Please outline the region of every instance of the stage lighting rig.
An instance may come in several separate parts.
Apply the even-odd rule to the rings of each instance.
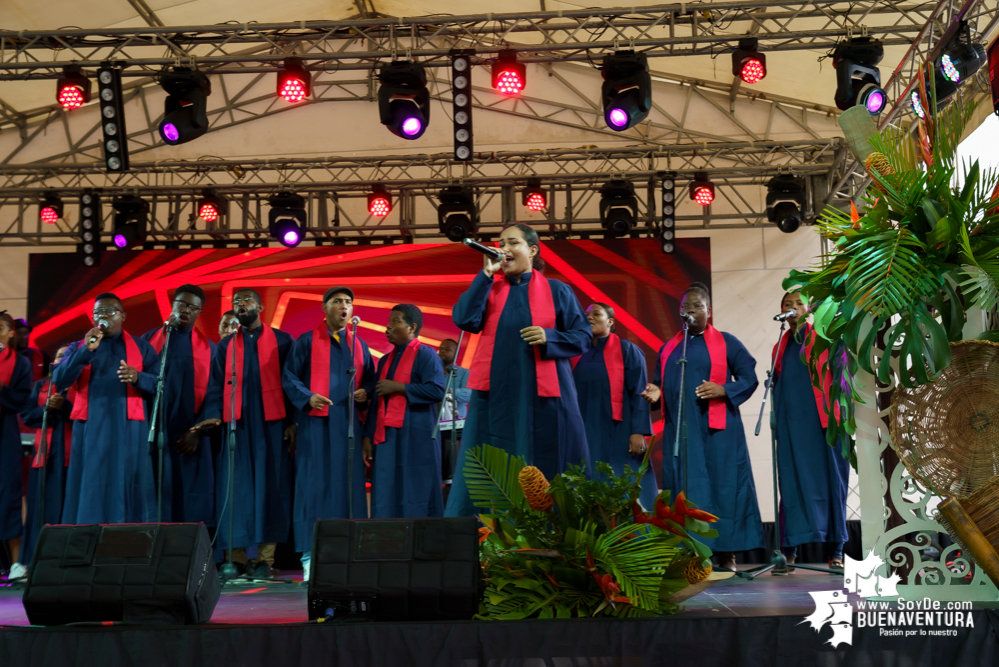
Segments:
[[[542,188],[540,179],[529,179],[527,186],[522,192],[522,204],[529,210],[535,212],[543,212],[547,207],[547,198],[545,190]]]
[[[163,73],[158,84],[168,93],[164,105],[164,117],[159,124],[159,133],[163,140],[170,145],[176,145],[188,142],[205,134],[209,124],[207,113],[207,99],[211,94],[211,85],[207,75],[199,71],[184,67],[176,67],[172,71]]]
[[[375,186],[372,192],[368,194],[368,209],[370,214],[376,217],[384,218],[392,211],[392,199],[383,186]]]
[[[140,246],[145,242],[150,208],[148,202],[135,195],[121,195],[113,199],[112,205],[114,210],[113,221],[113,243],[119,249],[128,249]]]
[[[835,101],[838,108],[846,110],[856,105],[864,105],[871,116],[878,116],[886,105],[887,95],[880,85],[880,71],[876,66],[883,57],[883,47],[880,41],[867,37],[859,37],[836,45],[833,56],[833,65],[837,70],[837,89],[835,95]]]
[[[94,190],[85,190],[80,197],[80,215],[79,230],[81,242],[77,247],[78,254],[82,256],[82,262],[87,268],[100,265],[101,249],[101,202]]]
[[[959,84],[971,77],[987,62],[988,58],[985,48],[981,45],[972,41],[968,21],[961,21],[958,32],[947,46],[939,59],[938,70],[945,79],[954,83]]]
[[[302,60],[293,56],[284,60],[282,69],[278,71],[277,84],[277,94],[289,103],[298,103],[311,95],[311,73],[305,69]]]
[[[797,230],[804,218],[806,206],[805,182],[803,178],[789,175],[779,175],[770,179],[767,185],[766,207],[768,220],[776,225],[782,232],[791,233]]]
[[[220,196],[214,190],[205,190],[196,203],[198,215],[207,225],[212,226],[216,225],[222,217],[228,214],[228,203],[226,199]]]
[[[675,198],[676,172],[666,172],[662,174],[661,189],[662,215],[660,229],[660,238],[662,253],[671,255],[675,250],[676,241],[675,236]]]
[[[63,217],[63,204],[60,198],[54,194],[47,194],[39,205],[39,219],[41,223],[48,224],[54,224]]]
[[[715,197],[715,184],[709,180],[706,172],[695,172],[694,178],[689,187],[690,194],[690,198],[703,207],[711,204]]]
[[[732,69],[733,75],[738,76],[744,82],[750,84],[757,84],[766,77],[766,56],[758,51],[758,38],[747,38],[740,39],[738,47],[732,54]]]
[[[425,69],[420,65],[411,61],[396,61],[383,66],[379,73],[380,88],[378,94],[380,121],[395,135],[408,140],[415,140],[423,135],[429,123],[430,117],[430,97]]]
[[[463,161],[470,161],[473,155],[472,112],[473,108],[471,93],[471,57],[475,52],[471,50],[451,50],[452,111],[454,144],[454,155],[456,160]]]
[[[518,62],[516,50],[501,50],[492,65],[492,88],[503,95],[519,95],[526,86],[526,68],[524,64]]]
[[[109,62],[104,62],[97,71],[99,101],[102,119],[103,149],[106,171],[117,173],[128,171],[130,166],[124,112],[121,76],[122,69]]]
[[[269,199],[269,233],[273,238],[286,247],[297,247],[304,238],[307,227],[307,220],[306,203],[304,197],[295,193],[285,191],[277,194]]]
[[[637,218],[638,210],[637,200],[633,184],[623,179],[617,179],[606,182],[600,189],[601,197],[599,208],[601,226],[605,229],[608,235],[614,237],[622,237],[628,235],[634,226]]]
[[[630,51],[620,51],[604,57],[601,72],[603,79],[601,95],[605,121],[609,128],[616,131],[624,131],[646,119],[652,106],[651,80],[646,55]]]
[[[57,81],[57,100],[64,110],[69,111],[79,108],[91,100],[91,82],[83,73],[80,67],[75,65],[71,65],[64,68]]]
[[[476,232],[478,221],[478,213],[474,198],[474,193],[468,188],[464,186],[451,186],[442,190],[439,194],[438,218],[440,231],[450,240],[456,242],[460,241]]]

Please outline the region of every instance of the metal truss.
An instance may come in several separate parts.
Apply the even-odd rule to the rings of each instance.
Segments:
[[[374,63],[400,57],[415,57],[428,66],[445,66],[451,47],[474,48],[484,58],[504,48],[519,50],[523,62],[589,61],[592,52],[634,47],[655,58],[703,54],[714,55],[734,48],[741,36],[752,31],[765,51],[827,50],[852,33],[875,35],[887,45],[908,45],[923,26],[936,4],[923,0],[906,2],[813,0],[809,2],[753,0],[747,2],[693,2],[629,8],[590,9],[452,16],[409,17],[265,24],[226,23],[213,25],[42,31],[0,31],[0,80],[54,78],[70,60],[89,68],[111,59],[133,69],[126,76],[148,76],[156,70],[186,60],[211,73],[270,72],[280,63],[290,46],[302,52],[302,59],[314,65],[332,63],[339,69],[370,69]]]

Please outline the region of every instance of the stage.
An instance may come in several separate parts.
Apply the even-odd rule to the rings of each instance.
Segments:
[[[245,583],[225,586],[211,622],[203,626],[72,626],[52,628],[30,627],[20,602],[21,588],[0,588],[0,665],[160,665],[430,665],[555,667],[585,665],[815,665],[986,665],[999,663],[999,613],[978,603],[971,613],[973,627],[957,628],[953,636],[885,636],[884,628],[860,627],[854,612],[852,645],[828,646],[833,631],[827,626],[818,634],[804,619],[816,610],[810,592],[833,591],[842,585],[842,577],[799,570],[789,577],[762,576],[752,582],[734,577],[717,583],[683,603],[681,612],[664,618],[627,620],[609,619],[436,623],[308,623],[306,611],[306,590],[299,573],[291,573],[292,584]]]

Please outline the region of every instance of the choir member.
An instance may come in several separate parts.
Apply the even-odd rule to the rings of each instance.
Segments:
[[[456,364],[456,356],[458,349],[458,342],[452,339],[444,339],[438,347],[438,354],[444,367],[445,379],[450,371],[454,370],[454,379],[447,395],[442,421],[451,421],[452,417],[459,420],[466,418],[468,406],[472,391],[467,386],[469,370]],[[456,412],[453,407],[457,407]]]
[[[814,542],[827,542],[830,568],[843,569],[843,545],[847,541],[846,522],[846,502],[848,490],[849,464],[843,457],[839,448],[827,445],[825,432],[828,425],[828,416],[824,407],[827,402],[826,392],[814,386],[807,362],[815,337],[813,327],[804,321],[808,308],[799,292],[784,294],[781,305],[781,312],[793,309],[796,314],[788,319],[789,329],[772,351],[775,364],[773,397],[777,429],[777,463],[779,474],[781,544],[789,565],[795,562],[797,545]],[[828,365],[828,352],[823,352],[819,359],[822,384],[827,392],[832,380]],[[773,569],[774,576],[793,573],[794,567]]]
[[[442,516],[443,507],[439,437],[433,436],[437,418],[436,406],[444,397],[445,383],[442,363],[432,348],[420,342],[418,337],[423,325],[422,312],[413,304],[399,304],[392,308],[385,334],[394,349],[379,360],[375,399],[366,423],[366,436],[363,441],[365,460],[372,464],[372,518],[411,518]]]
[[[283,371],[283,385],[290,402],[301,411],[295,456],[296,469],[293,519],[296,551],[302,552],[304,579],[309,581],[313,528],[317,519],[367,518],[364,459],[362,449],[363,426],[361,416],[365,411],[369,393],[374,391],[375,370],[366,342],[353,336],[348,328],[353,314],[354,291],[346,287],[332,287],[323,296],[324,317],[313,331],[303,333],[294,344]],[[352,419],[355,439],[355,451],[350,453],[348,419]],[[355,409],[350,415],[349,392],[354,393]]]
[[[57,387],[70,387],[69,398],[74,404],[69,418],[73,421],[70,465],[68,470],[62,522],[71,524],[151,522],[156,520],[156,498],[151,453],[148,446],[149,427],[145,399],[154,396],[159,364],[157,352],[145,341],[122,330],[127,316],[121,301],[115,294],[103,293],[96,297],[93,312],[95,327],[86,333],[83,339],[70,345],[61,364],[53,371],[52,380]]]
[[[220,342],[213,360],[209,387],[202,412],[205,421],[197,426],[199,430],[224,423],[223,444],[216,462],[216,519],[218,543],[223,549],[233,549],[233,562],[242,564],[246,560],[245,547],[258,545],[258,557],[246,565],[246,575],[271,577],[276,543],[287,541],[291,525],[293,464],[291,458],[295,434],[294,416],[286,405],[282,388],[281,370],[295,340],[288,334],[264,324],[260,317],[264,307],[260,294],[245,287],[233,295],[232,304],[241,329]],[[235,420],[234,498],[226,500],[229,480],[228,448],[229,426]],[[229,545],[228,512],[230,505],[234,516],[233,544]],[[235,397],[232,388],[233,357],[235,361]]]
[[[66,398],[66,388],[50,387],[50,379],[42,379],[34,384],[30,398],[21,414],[24,424],[36,430],[27,491],[27,510],[20,561],[11,570],[11,578],[15,578],[15,568],[20,576],[25,573],[26,566],[30,564],[38,531],[38,499],[40,480],[43,469],[45,476],[45,509],[43,523],[50,524],[60,523],[65,489],[66,473],[70,458],[71,429],[70,414],[72,405]],[[44,416],[47,411],[48,415],[46,434],[46,448],[42,448],[41,433]],[[68,347],[62,347],[56,353],[53,364],[58,365],[64,358]]]
[[[28,359],[31,365],[32,371],[32,381],[36,382],[44,378],[46,369],[50,362],[49,355],[42,350],[30,346],[30,335],[32,328],[28,322],[22,318],[14,319],[15,325],[15,346],[17,352]]]
[[[660,403],[664,420],[663,439],[663,489],[670,489],[673,499],[686,488],[688,498],[702,509],[719,517],[717,525],[718,537],[704,540],[716,553],[721,567],[735,570],[735,552],[763,547],[763,531],[744,429],[738,407],[750,397],[758,385],[754,359],[739,340],[729,333],[720,332],[707,322],[711,316],[710,294],[702,283],[694,283],[684,292],[680,311],[692,318],[687,352],[685,400],[683,410],[687,439],[685,462],[682,431],[678,416],[683,331],[660,349],[653,385],[648,385],[643,395],[649,403]],[[679,431],[681,435],[679,455],[674,456],[675,439]],[[689,480],[682,479],[686,467]]]
[[[219,325],[219,338],[220,340],[230,335],[235,332],[236,328],[233,324],[232,320],[237,317],[234,310],[227,310],[222,315]]]
[[[599,302],[591,305],[586,312],[593,336],[593,346],[573,363],[573,375],[591,459],[594,464],[599,461],[610,463],[616,475],[621,475],[626,464],[634,471],[638,471],[647,447],[646,437],[652,434],[649,404],[641,396],[648,382],[644,355],[636,345],[619,337],[614,331],[614,311],[611,306]],[[641,479],[641,492],[638,499],[645,509],[651,510],[658,492],[654,472],[650,466]]]
[[[205,294],[199,286],[187,284],[176,288],[168,326],[159,326],[141,336],[161,355],[166,341],[167,328],[171,329],[164,376],[164,394],[160,408],[166,424],[162,501],[162,521],[214,524],[214,479],[212,453],[207,431],[196,428],[207,391],[215,345],[195,325],[204,307]],[[154,470],[160,454],[154,450]]]
[[[31,389],[31,366],[28,360],[15,352],[15,327],[13,318],[4,311],[0,311],[0,410],[0,540],[6,541],[9,548],[12,563],[19,563],[22,527],[22,453],[18,415],[27,403]]]
[[[465,451],[484,442],[526,459],[527,464],[537,466],[549,479],[572,464],[584,464],[589,471],[590,458],[569,361],[589,349],[592,333],[572,288],[560,281],[547,279],[541,272],[544,267],[537,233],[525,224],[506,226],[499,240],[500,260],[484,256],[484,267],[453,309],[453,320],[461,330],[482,335],[472,361],[468,386],[473,389],[446,516],[465,516],[475,514],[464,480]]]

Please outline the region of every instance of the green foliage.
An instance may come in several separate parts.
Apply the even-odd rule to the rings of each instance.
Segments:
[[[596,468],[606,479],[587,479],[582,467],[573,467],[551,480],[549,490],[556,504],[548,511],[532,510],[518,482],[525,461],[485,444],[468,452],[463,469],[474,504],[487,512],[480,515],[487,534],[481,543],[481,558],[487,585],[479,619],[565,618],[604,615],[628,617],[673,613],[679,608],[667,599],[688,584],[676,567],[695,559],[707,559],[712,552],[694,536],[714,534],[708,523],[688,518],[686,527],[671,523],[678,534],[649,523],[634,522],[640,477],[648,463],[648,456],[637,473],[626,467],[623,475],[616,475],[607,463],[598,463]]]
[[[828,208],[818,222],[819,232],[834,243],[836,250],[808,272],[792,271],[782,286],[789,291],[799,291],[811,303],[816,339],[808,361],[816,387],[822,382],[820,356],[827,352],[833,381],[826,412],[830,415],[829,445],[839,443],[847,459],[856,467],[854,405],[860,401],[853,378],[860,368],[887,382],[895,371],[901,384],[908,387],[930,382],[950,361],[949,343],[961,339],[966,309],[974,305],[987,309],[999,306],[999,219],[993,198],[999,178],[995,171],[981,172],[978,163],[959,165],[955,152],[975,106],[959,99],[927,119],[924,125],[932,153],[917,145],[918,135],[902,128],[887,128],[871,139],[872,147],[886,156],[896,173],[884,176],[872,170],[873,183],[864,196],[864,214],[856,221],[840,210]],[[960,190],[951,187],[959,171],[964,177]],[[892,369],[892,356],[880,350],[896,351],[897,371]]]

